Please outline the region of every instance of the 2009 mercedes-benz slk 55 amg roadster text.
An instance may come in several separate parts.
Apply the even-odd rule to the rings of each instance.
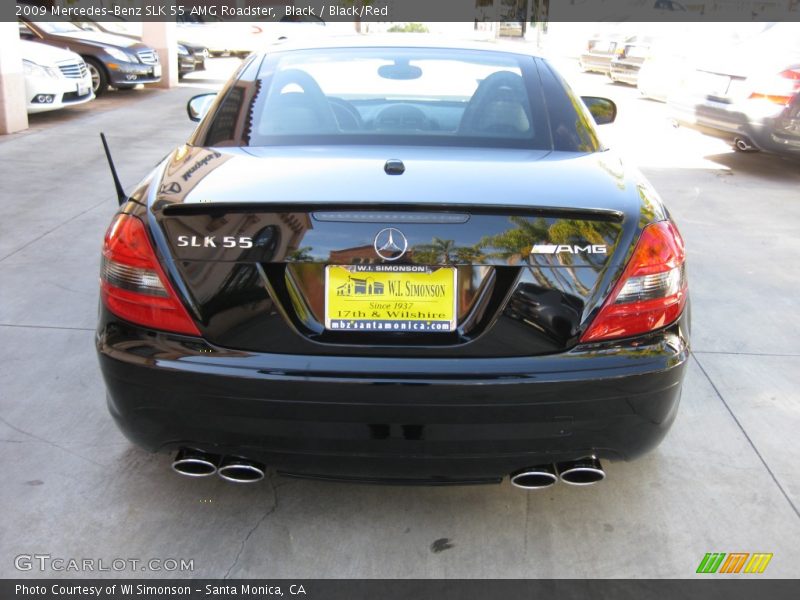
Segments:
[[[617,109],[609,99],[576,97],[546,59],[486,46],[334,40],[321,47],[281,46],[248,57],[219,94],[193,97],[186,109],[199,125],[186,144],[177,148],[127,196],[104,237],[101,274],[101,308],[96,341],[112,414],[128,438],[149,451],[175,452],[174,470],[193,477],[217,474],[232,481],[258,481],[268,467],[296,476],[394,483],[495,483],[508,475],[517,487],[539,488],[557,481],[587,485],[605,477],[601,460],[630,460],[660,443],[675,417],[688,354],[689,306],[683,241],[663,204],[645,179],[601,144],[594,125],[614,121]]]

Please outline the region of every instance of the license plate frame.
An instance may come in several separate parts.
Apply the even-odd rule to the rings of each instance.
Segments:
[[[695,82],[696,89],[704,94],[708,96],[722,97],[726,95],[731,82],[731,77],[726,75],[708,72],[698,72]]]
[[[89,85],[82,83],[77,83],[76,86],[76,92],[77,96],[81,97],[87,95],[90,91],[91,87]]]
[[[457,301],[458,279],[457,268],[450,266],[391,265],[326,265],[325,270],[325,329],[333,332],[402,333],[452,333],[457,329]]]

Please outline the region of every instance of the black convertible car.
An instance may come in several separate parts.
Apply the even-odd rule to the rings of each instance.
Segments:
[[[589,484],[605,478],[600,459],[631,460],[658,445],[675,417],[688,355],[689,313],[684,244],[668,212],[646,180],[600,144],[594,125],[614,120],[617,108],[607,99],[576,97],[546,60],[493,47],[330,40],[321,48],[282,46],[249,57],[217,96],[195,96],[186,108],[199,125],[189,141],[166,157],[123,202],[104,238],[101,275],[101,308],[96,340],[111,413],[128,438],[149,451],[177,452],[172,468],[183,474],[257,482],[269,467],[284,474],[324,479],[433,484],[498,482],[509,474],[514,485],[531,490],[556,483]]]

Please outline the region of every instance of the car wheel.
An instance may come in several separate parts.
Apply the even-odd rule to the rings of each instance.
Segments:
[[[104,66],[94,59],[85,57],[85,61],[91,76],[92,84],[92,88],[96,96],[100,96],[107,91],[109,85],[108,80],[108,76]]]

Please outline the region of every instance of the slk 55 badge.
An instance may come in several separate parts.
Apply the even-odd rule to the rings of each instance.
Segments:
[[[252,237],[242,236],[225,236],[221,237],[213,236],[192,236],[182,235],[177,237],[177,247],[186,247],[207,248],[211,247],[236,248],[236,247],[246,249],[253,247]]]

